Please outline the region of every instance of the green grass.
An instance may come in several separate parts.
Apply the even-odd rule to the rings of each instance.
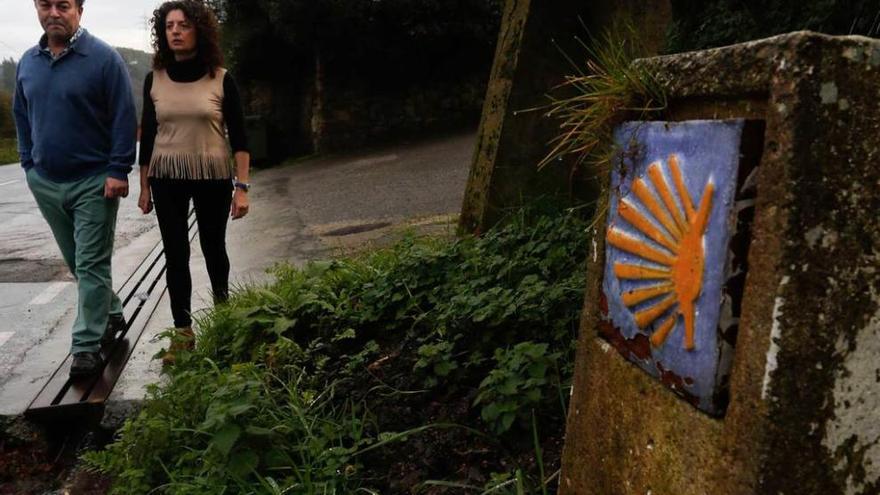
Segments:
[[[538,165],[539,169],[564,156],[574,155],[576,167],[585,162],[601,169],[607,166],[613,146],[613,130],[624,118],[643,118],[666,109],[666,98],[663,90],[650,73],[632,65],[632,61],[648,52],[630,21],[618,20],[605,30],[601,37],[590,39],[588,43],[579,41],[586,54],[586,62],[583,67],[569,58],[570,63],[575,73],[566,76],[565,81],[551,97],[550,109],[545,116],[559,122],[559,133],[551,142],[553,148]]]
[[[15,138],[0,138],[0,165],[15,163],[19,162],[19,155],[17,149],[17,143]]]
[[[576,177],[579,171],[594,182],[598,191],[597,218],[603,218],[606,211],[608,177],[613,161],[619,150],[615,143],[613,134],[616,127],[625,120],[650,120],[661,116],[667,105],[665,93],[652,74],[632,64],[635,59],[648,53],[631,21],[619,19],[606,28],[599,37],[591,37],[587,43],[577,38],[585,52],[585,63],[580,65],[563,53],[571,64],[573,72],[565,77],[565,82],[553,90],[545,117],[556,121],[560,128],[550,143],[550,150],[538,165],[539,169],[563,159],[570,164],[569,177]]]
[[[587,250],[586,223],[572,211],[546,215],[520,211],[510,222],[479,237],[454,240],[408,238],[391,247],[351,257],[311,263],[303,267],[281,266],[274,269],[275,281],[267,286],[242,287],[228,303],[198,317],[199,336],[195,353],[181,355],[166,381],[152,388],[141,414],[127,422],[117,441],[104,451],[87,455],[90,466],[114,478],[113,493],[408,493],[418,488],[468,486],[486,490],[515,479],[519,493],[544,493],[543,473],[557,471],[584,283],[583,263]],[[462,473],[461,464],[475,467]]]

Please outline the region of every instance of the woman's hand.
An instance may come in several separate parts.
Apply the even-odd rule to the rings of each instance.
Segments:
[[[235,188],[235,190],[231,206],[231,216],[233,220],[244,217],[249,212],[249,201],[247,192],[239,188]]]
[[[138,202],[138,206],[145,215],[151,212],[153,208],[153,203],[151,198],[151,194],[149,188],[142,188],[139,197]]]

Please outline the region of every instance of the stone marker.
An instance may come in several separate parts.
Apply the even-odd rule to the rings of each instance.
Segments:
[[[611,184],[611,210],[598,220],[599,229],[588,265],[588,277],[559,493],[583,495],[880,494],[880,124],[880,41],[859,37],[837,37],[801,32],[718,49],[646,59],[636,62],[656,74],[669,95],[669,132],[654,124],[638,139],[648,148],[641,160],[623,158]],[[647,340],[647,354],[635,365],[614,348],[626,351],[619,341],[637,338]],[[645,266],[675,272],[685,265],[692,272],[686,276],[664,275],[655,279],[626,278]],[[723,349],[712,356],[721,340],[734,345],[727,384]],[[666,297],[674,300],[660,315],[641,313]],[[655,297],[641,301],[643,285],[664,285]],[[743,132],[710,143],[717,129],[735,130],[742,125]],[[682,378],[673,391],[665,371]],[[679,141],[664,136],[678,129],[684,133]],[[687,367],[698,356],[706,356],[698,367]],[[641,198],[632,183],[642,180]],[[689,195],[693,217],[682,199]],[[639,127],[630,123],[621,134]]]

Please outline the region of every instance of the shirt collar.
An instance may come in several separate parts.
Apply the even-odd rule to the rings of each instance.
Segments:
[[[56,56],[52,54],[52,53],[48,46],[48,38],[46,34],[42,35],[35,51],[34,55],[38,55],[41,53],[46,53],[52,58],[56,60],[60,59],[70,51],[74,51],[82,55],[87,55],[85,39],[88,33],[82,26],[79,26],[77,30],[68,41],[67,47]]]

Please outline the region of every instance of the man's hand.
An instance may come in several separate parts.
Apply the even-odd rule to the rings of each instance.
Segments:
[[[123,180],[116,179],[112,177],[108,177],[105,182],[104,197],[108,199],[123,198],[127,197],[129,189],[128,182]]]

